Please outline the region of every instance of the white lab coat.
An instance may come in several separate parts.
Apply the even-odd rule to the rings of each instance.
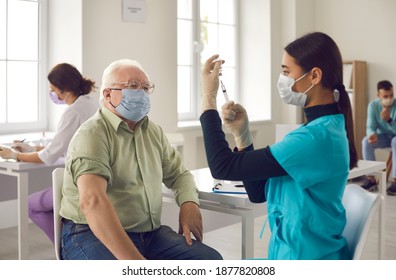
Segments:
[[[58,124],[57,131],[52,140],[44,149],[38,152],[38,156],[45,164],[50,165],[60,158],[66,156],[67,149],[70,141],[74,134],[83,122],[84,122],[94,114],[99,108],[99,101],[91,94],[86,94],[78,97],[75,102],[67,107],[62,115]]]

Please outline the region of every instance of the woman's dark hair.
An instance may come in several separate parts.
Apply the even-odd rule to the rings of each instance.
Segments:
[[[320,32],[314,32],[305,35],[286,46],[285,51],[294,58],[297,64],[306,72],[310,71],[312,68],[317,67],[322,70],[322,86],[331,90],[337,90],[339,94],[338,106],[340,111],[344,116],[345,120],[345,126],[349,143],[350,163],[350,168],[356,167],[358,159],[355,142],[351,104],[348,94],[343,83],[343,66],[342,57],[338,47],[332,38],[325,34]]]
[[[73,92],[76,96],[85,95],[91,92],[95,87],[95,82],[89,79],[84,78],[78,70],[73,66],[69,64],[65,63],[55,65],[49,73],[47,77],[50,83],[62,91],[68,91]]]

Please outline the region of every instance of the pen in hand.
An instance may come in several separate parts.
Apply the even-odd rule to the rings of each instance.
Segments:
[[[14,142],[14,146],[13,144],[12,148],[17,150],[20,151],[19,147],[17,147],[16,148],[15,143],[24,143],[26,139],[25,137],[23,140],[15,140]]]
[[[25,142],[26,138],[22,139],[24,140],[14,140],[14,143],[21,143]]]

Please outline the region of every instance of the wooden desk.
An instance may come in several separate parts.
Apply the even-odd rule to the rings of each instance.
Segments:
[[[17,196],[18,218],[18,253],[19,259],[28,259],[29,255],[29,244],[28,221],[28,191],[29,173],[34,170],[47,168],[50,172],[57,167],[64,167],[64,159],[59,159],[57,162],[50,166],[43,164],[32,163],[22,162],[16,162],[12,160],[8,161],[0,158],[0,174],[16,177],[17,179]]]

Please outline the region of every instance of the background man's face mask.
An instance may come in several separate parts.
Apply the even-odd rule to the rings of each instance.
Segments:
[[[308,72],[296,80],[281,73],[280,74],[277,86],[281,99],[287,104],[304,107],[306,103],[307,97],[306,93],[315,85],[313,83],[306,91],[302,93],[293,91],[292,88],[294,84],[303,78],[308,74]]]
[[[122,101],[117,107],[110,103],[116,110],[119,113],[126,119],[128,120],[137,122],[147,115],[149,111],[151,106],[149,97],[147,93],[142,89],[136,90],[138,89],[122,89]]]
[[[394,98],[392,97],[388,98],[382,98],[381,100],[381,104],[386,107],[392,106],[394,101]]]

